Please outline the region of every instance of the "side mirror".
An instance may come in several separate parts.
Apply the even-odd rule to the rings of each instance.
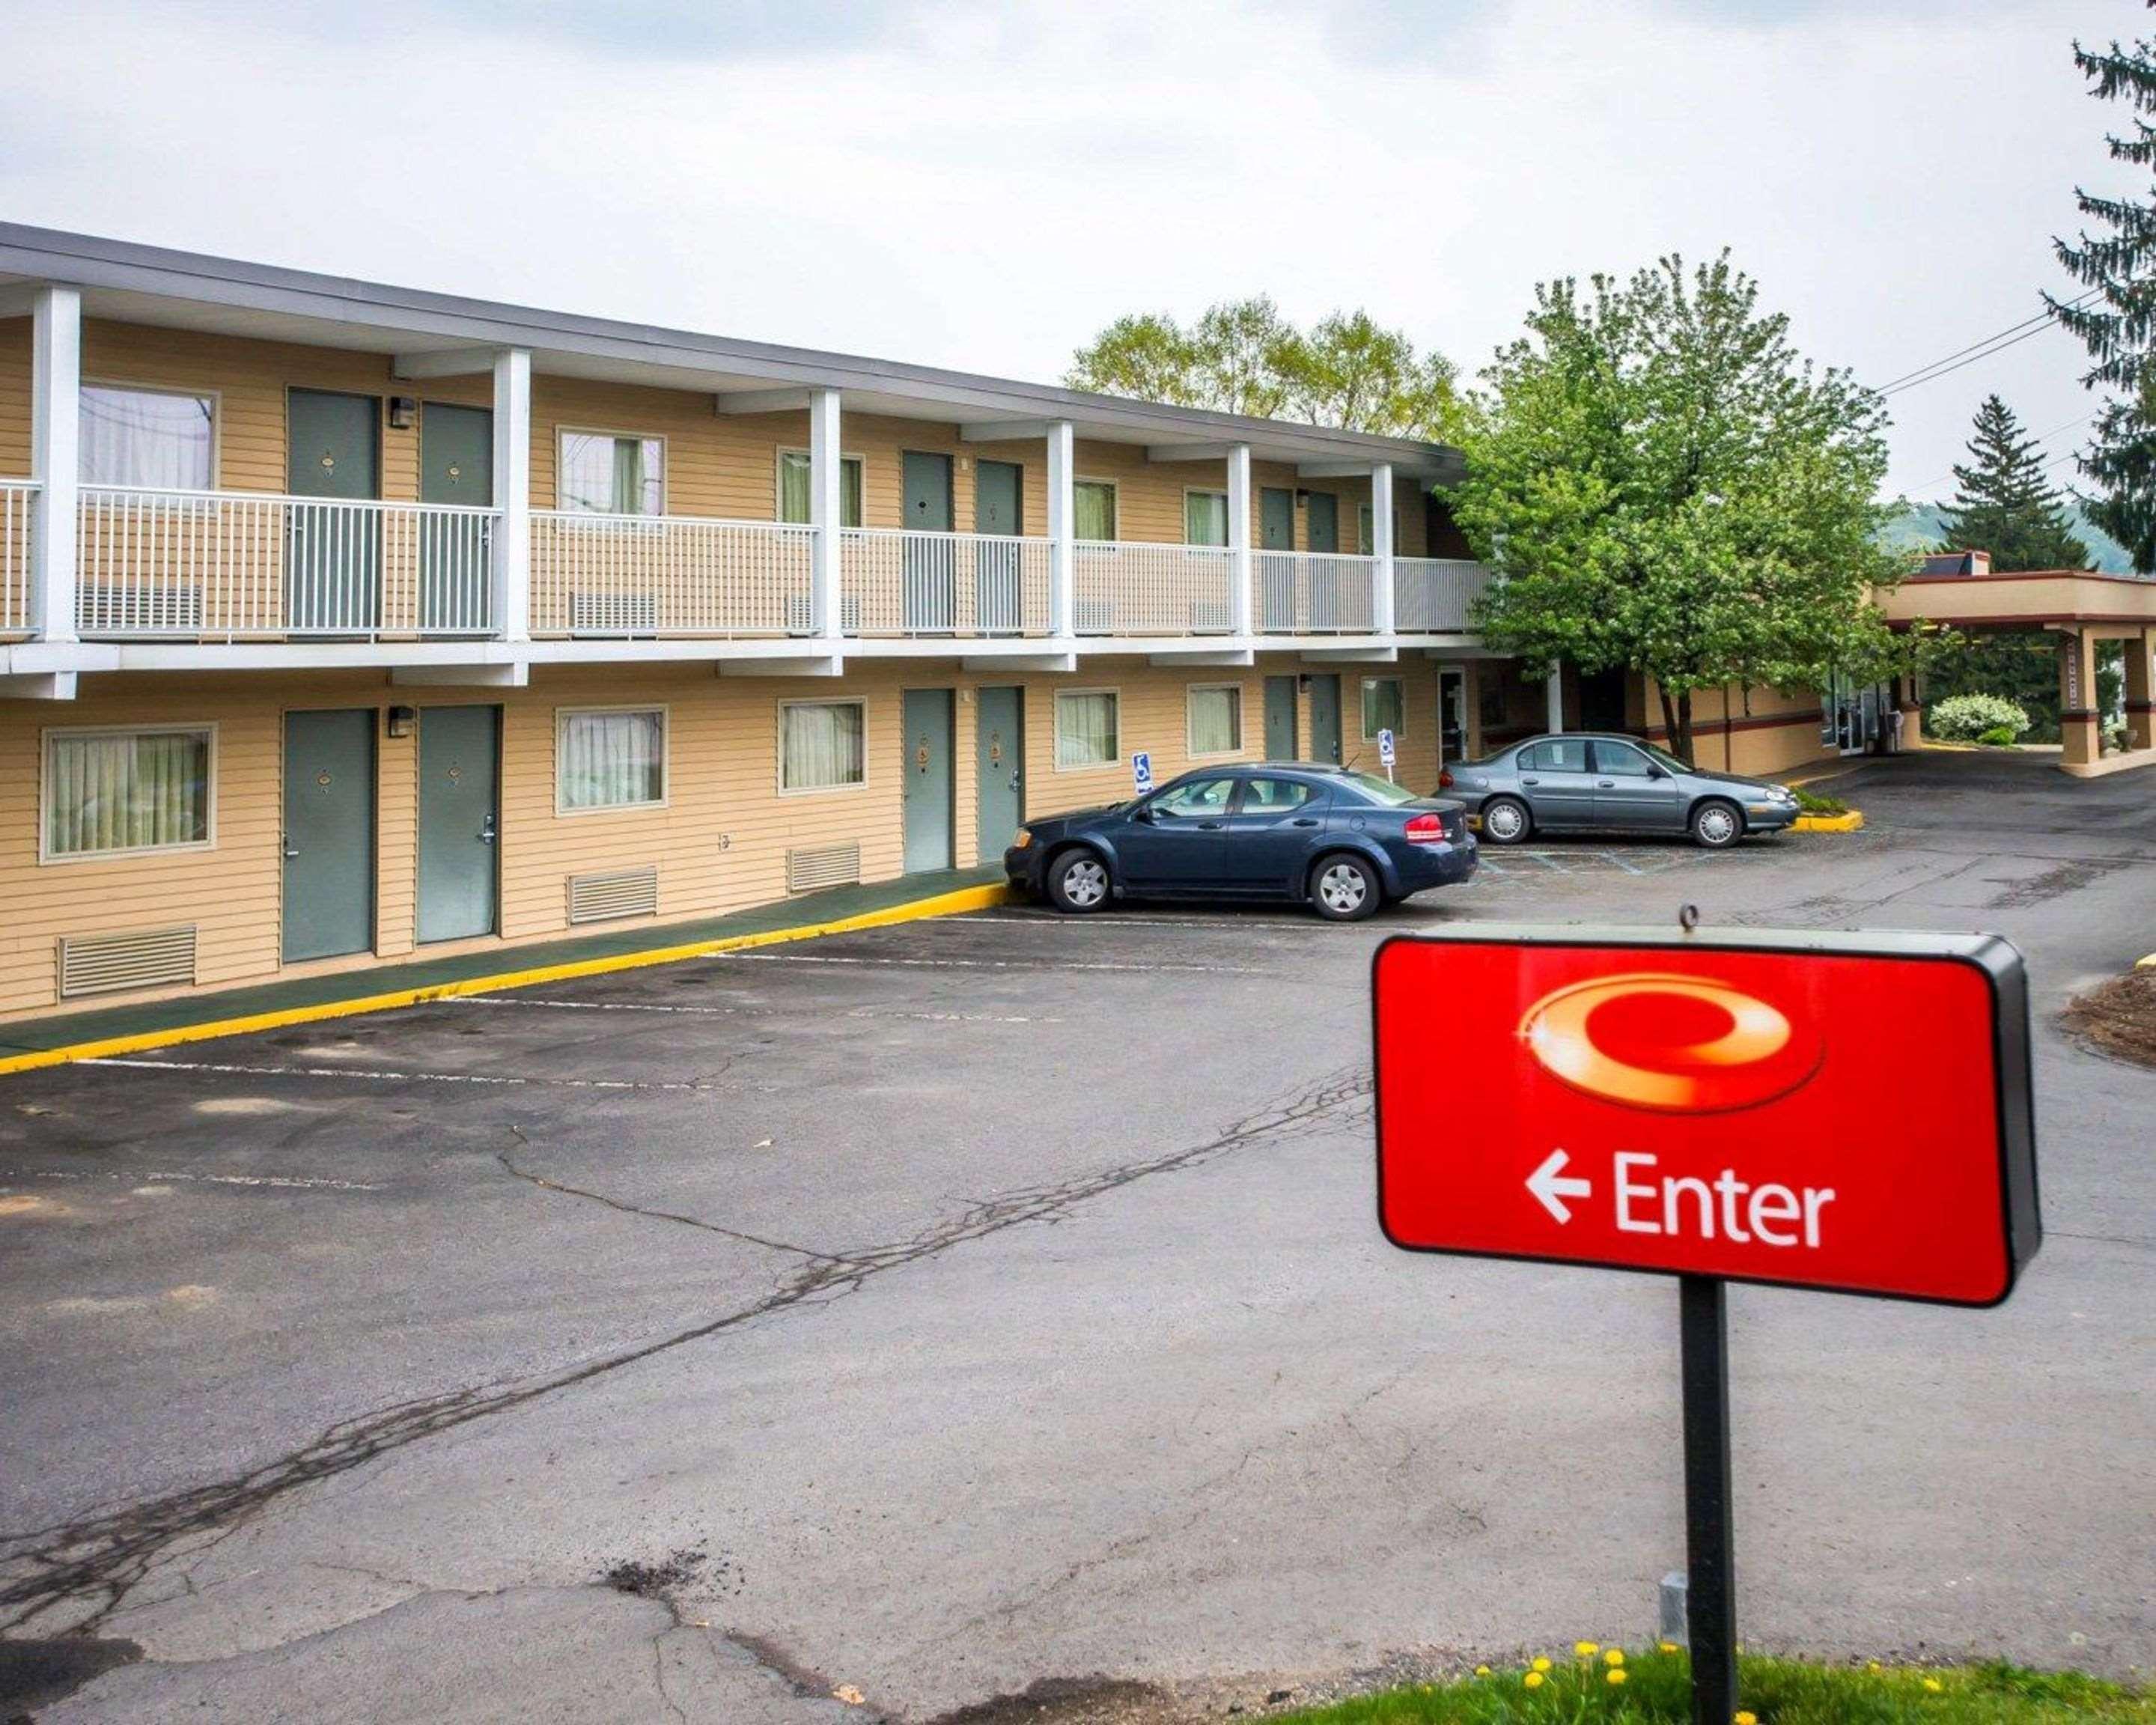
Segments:
[[[1133,819],[1137,822],[1150,824],[1154,823],[1157,818],[1154,808],[1149,803],[1136,810]]]
[[[1662,779],[1669,776],[1666,771],[1658,765],[1650,763],[1647,776],[1650,779]]]

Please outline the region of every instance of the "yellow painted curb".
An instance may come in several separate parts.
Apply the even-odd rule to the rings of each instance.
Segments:
[[[669,963],[682,960],[874,928],[1001,906],[1011,897],[1007,886],[986,884],[824,922],[690,942],[465,978],[422,987],[178,1026],[0,1058],[0,1075],[231,1035],[405,1007],[439,999],[471,995]]]
[[[1851,810],[1839,816],[1800,815],[1793,824],[1793,830],[1810,832],[1846,833],[1861,829],[1866,823],[1861,811]]]

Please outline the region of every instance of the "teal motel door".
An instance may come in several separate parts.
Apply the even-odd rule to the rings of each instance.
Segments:
[[[424,943],[484,936],[497,932],[498,788],[501,709],[492,706],[424,707],[419,716],[417,938]]]
[[[1266,676],[1264,685],[1264,757],[1270,762],[1288,762],[1296,760],[1296,709],[1297,679],[1292,675]]]
[[[910,535],[942,535],[942,538],[908,536],[902,547],[902,606],[905,631],[915,634],[947,634],[954,631],[956,591],[954,546],[949,536],[953,523],[951,459],[947,454],[906,451],[901,456],[903,519]]]
[[[1015,686],[983,687],[977,691],[978,861],[984,865],[998,862],[1024,819],[1024,769],[1023,690]]]
[[[1312,562],[1310,578],[1309,624],[1316,631],[1337,631],[1343,621],[1338,567],[1328,562]],[[1312,491],[1308,494],[1306,521],[1307,548],[1314,558],[1338,553],[1338,499],[1331,492]]]
[[[903,804],[904,871],[912,873],[947,870],[954,865],[953,695],[949,689],[904,691],[902,703],[905,756]]]
[[[284,731],[281,922],[281,957],[287,963],[367,951],[373,946],[376,839],[375,709],[287,712]]]
[[[1260,602],[1260,630],[1265,633],[1289,633],[1296,628],[1296,583],[1293,557],[1284,556],[1261,557],[1262,572]],[[1294,547],[1294,495],[1291,490],[1267,487],[1260,491],[1260,549],[1261,552],[1292,553]]]
[[[286,520],[285,588],[286,625],[292,630],[325,634],[369,634],[381,627],[381,534],[378,511],[363,506],[379,498],[379,403],[377,398],[294,388],[287,393],[288,493],[295,498],[323,501],[290,505]]]
[[[975,546],[975,626],[979,633],[1001,634],[1021,634],[1024,625],[1020,545],[1004,542],[1022,534],[1022,467],[1017,464],[982,459],[976,465],[974,531],[993,541]]]
[[[1311,744],[1311,758],[1320,763],[1339,764],[1342,761],[1341,679],[1337,675],[1313,675],[1309,680]]]
[[[423,518],[419,535],[419,629],[431,634],[485,634],[490,630],[492,606],[492,519],[487,516],[456,514]],[[423,408],[420,429],[420,501],[424,503],[485,509],[492,507],[493,414],[488,408],[429,402]]]

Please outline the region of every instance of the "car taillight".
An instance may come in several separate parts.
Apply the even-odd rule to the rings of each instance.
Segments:
[[[1409,843],[1431,845],[1445,842],[1446,836],[1444,819],[1440,814],[1432,813],[1414,816],[1409,819],[1404,829],[1405,836]]]
[[[1451,788],[1455,782],[1452,774],[1449,769],[1442,769],[1437,783],[1440,788]]]

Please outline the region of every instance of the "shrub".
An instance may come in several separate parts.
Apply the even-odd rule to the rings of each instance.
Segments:
[[[2017,738],[2030,729],[2030,720],[2023,708],[2004,697],[1979,694],[1953,696],[1931,704],[1923,721],[1929,733],[1943,740],[1980,740],[1985,732],[2005,727],[2010,732],[2009,742]]]
[[[1812,793],[1798,787],[1791,787],[1792,791],[1801,814],[1824,816],[1839,816],[1848,813],[1848,805],[1838,798],[1830,796]]]
[[[1974,740],[1980,746],[1995,747],[2010,747],[2016,742],[2016,733],[2010,726],[1999,725],[1982,732]]]

